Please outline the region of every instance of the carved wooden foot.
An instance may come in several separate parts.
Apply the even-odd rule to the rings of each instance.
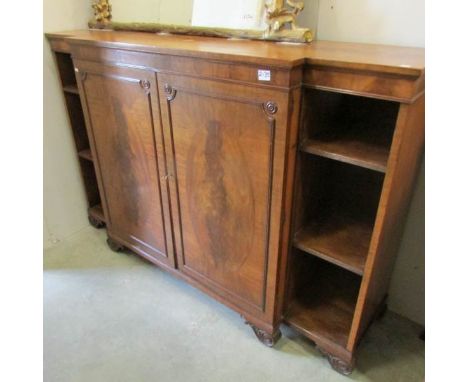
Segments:
[[[108,237],[107,239],[107,243],[110,249],[115,252],[119,252],[123,250],[125,248],[119,243],[118,243],[112,239]]]
[[[350,362],[347,362],[343,360],[338,357],[331,354],[318,347],[317,348],[321,354],[327,358],[330,364],[333,369],[341,374],[346,375],[346,376],[351,374],[354,368],[354,360]]]
[[[270,334],[263,330],[258,328],[250,323],[246,321],[246,325],[247,324],[251,327],[259,341],[263,343],[265,345],[269,347],[273,347],[281,337],[281,332],[278,328],[273,334]]]
[[[90,215],[88,215],[88,220],[91,226],[92,226],[97,229],[102,228],[105,226],[105,223],[102,221]]]

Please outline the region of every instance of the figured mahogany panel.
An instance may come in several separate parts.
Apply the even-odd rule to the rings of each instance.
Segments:
[[[169,131],[172,143],[174,172],[170,175],[175,181],[179,214],[180,243],[177,250],[178,264],[182,271],[217,290],[225,293],[242,305],[247,305],[261,311],[264,309],[269,255],[271,202],[275,140],[275,115],[279,108],[275,100],[225,94],[215,85],[205,89],[192,86],[194,81],[188,78],[184,81],[179,78],[176,85],[171,84],[171,77],[160,75],[159,80],[161,99],[165,98],[162,110],[168,119],[164,131]]]
[[[152,73],[121,68],[116,71],[97,64],[88,65],[78,64],[80,73],[81,87],[85,100],[88,118],[93,138],[92,154],[99,169],[105,202],[105,212],[107,216],[108,232],[110,236],[134,247],[144,253],[161,261],[174,263],[168,255],[168,249],[166,239],[166,227],[163,214],[161,185],[156,146],[156,131],[160,126],[154,124],[151,87],[156,88]]]

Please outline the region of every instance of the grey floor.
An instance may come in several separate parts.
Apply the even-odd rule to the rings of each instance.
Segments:
[[[282,328],[283,337],[273,350],[258,342],[250,329],[237,314],[193,288],[165,273],[134,255],[117,254],[107,249],[105,231],[87,228],[53,248],[45,251],[44,264],[44,381],[53,382],[85,381],[89,382],[150,381],[204,381],[250,381],[254,382],[271,381],[378,381],[407,382],[424,380],[424,343],[418,339],[420,327],[390,312],[370,328],[359,349],[357,367],[351,377],[344,377],[331,370],[326,360],[314,349],[313,344],[287,328]]]

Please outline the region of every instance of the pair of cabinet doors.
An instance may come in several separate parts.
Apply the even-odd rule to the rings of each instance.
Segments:
[[[287,92],[173,74],[86,61],[75,59],[74,63],[103,204],[109,236],[155,263],[178,270],[246,311],[271,316],[278,262],[287,115]]]

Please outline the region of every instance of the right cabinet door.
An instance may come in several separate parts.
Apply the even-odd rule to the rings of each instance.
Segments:
[[[177,259],[180,270],[235,306],[258,315],[271,314],[277,264],[284,155],[284,142],[287,108],[287,94],[271,90],[171,75],[158,75],[159,89],[167,156],[169,161],[172,214],[175,230]]]

